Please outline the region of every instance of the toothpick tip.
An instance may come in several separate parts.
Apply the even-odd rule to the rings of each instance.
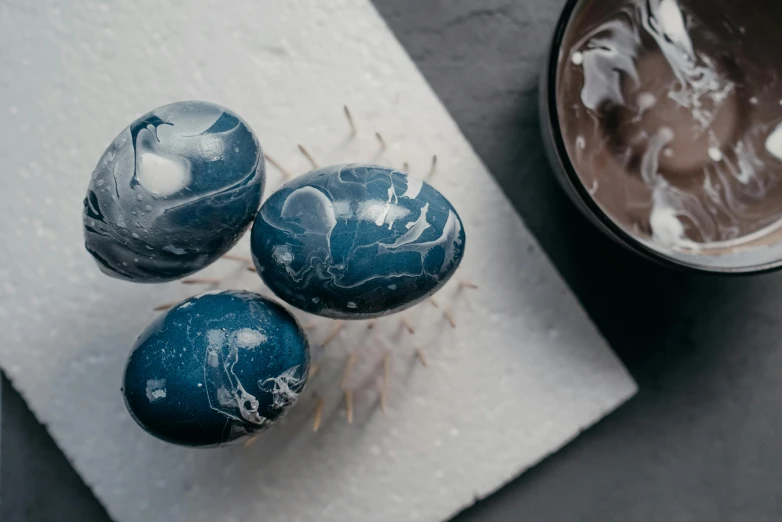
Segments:
[[[323,400],[319,398],[317,401],[315,413],[313,421],[313,433],[317,433],[321,425],[323,408],[324,404]]]
[[[433,176],[435,172],[437,164],[437,154],[433,155],[429,173],[428,172],[427,178]]]
[[[240,262],[248,264],[252,264],[252,260],[248,257],[237,255],[232,254],[228,253],[230,254],[224,254],[221,259],[223,259]]]
[[[351,137],[355,137],[357,132],[357,131],[354,120],[353,121],[352,115],[347,105],[343,105],[343,108],[345,116],[349,124],[351,132]]]
[[[342,329],[345,325],[344,320],[337,320],[332,330],[322,344],[323,347],[327,346],[328,344],[336,338]]]
[[[181,284],[188,285],[202,285],[200,284],[209,285],[215,285],[220,284],[221,280],[217,278],[190,278],[181,280]]]
[[[453,315],[450,310],[446,310],[443,314],[446,319],[452,328],[456,328],[456,323]]]
[[[278,162],[270,156],[268,154],[264,154],[264,158],[279,171],[283,174],[284,178],[288,179],[292,178],[292,174],[288,171]]]
[[[410,334],[415,334],[415,328],[411,325],[407,319],[402,319],[401,323]]]
[[[352,369],[355,364],[357,357],[356,352],[351,353],[346,362],[342,377],[340,383],[340,387],[344,390],[347,382],[350,376]]]
[[[421,349],[416,349],[415,354],[420,363],[424,368],[428,368],[428,365],[427,360],[424,353]]]
[[[347,421],[348,425],[353,423],[353,394],[352,390],[346,390],[344,393],[345,397],[346,409]]]
[[[310,153],[302,144],[297,144],[299,150],[311,164],[316,170],[318,168],[318,164]]]

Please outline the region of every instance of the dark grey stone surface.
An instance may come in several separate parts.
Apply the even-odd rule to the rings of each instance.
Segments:
[[[108,522],[109,518],[105,511],[56,446],[42,425],[38,423],[18,393],[12,389],[8,380],[0,373],[0,385],[2,389],[2,432],[0,439],[0,522],[51,522],[56,521],[79,522]]]
[[[613,522],[782,521],[782,327],[778,320],[782,306],[782,274],[740,279],[692,276],[670,271],[636,258],[599,234],[572,206],[558,187],[543,155],[537,115],[537,79],[550,34],[565,0],[375,0],[375,4],[543,246],[599,328],[639,382],[641,392],[636,398],[563,450],[492,497],[457,517],[457,521]]]
[[[782,308],[782,274],[742,279],[718,279],[671,272],[634,257],[598,234],[573,208],[555,182],[543,155],[535,106],[537,76],[548,37],[564,0],[374,0],[375,4],[539,240],[607,339],[633,373],[642,390],[636,398],[573,443],[494,495],[457,517],[457,522],[541,521],[545,522],[779,522],[782,517],[782,330],[778,317]],[[6,386],[0,472],[0,521],[104,521],[105,515],[16,395]]]

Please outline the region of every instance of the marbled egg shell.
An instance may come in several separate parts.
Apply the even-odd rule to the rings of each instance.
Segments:
[[[309,348],[307,338],[293,316],[282,307],[256,294],[241,290],[204,294],[183,301],[149,325],[138,339],[129,357],[125,370],[123,388],[125,402],[133,418],[149,433],[168,442],[189,446],[213,446],[225,444],[265,429],[291,407],[304,387],[309,372]]]
[[[86,247],[104,273],[125,280],[147,283],[170,281],[200,270],[224,254],[238,241],[254,218],[260,205],[265,181],[264,159],[258,140],[248,125],[231,110],[206,102],[190,101],[166,105],[140,117],[121,132],[104,153],[93,173],[84,204],[83,218]]]
[[[460,218],[450,202],[431,186],[397,171],[379,166],[354,164],[322,168],[294,179],[269,197],[256,218],[251,235],[253,259],[259,274],[273,292],[291,305],[311,313],[333,318],[358,319],[382,316],[408,308],[441,288],[453,274],[462,259],[465,246],[465,235]]]

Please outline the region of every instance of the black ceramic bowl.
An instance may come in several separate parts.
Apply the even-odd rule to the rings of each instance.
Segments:
[[[782,267],[782,79],[782,53],[776,52],[782,42],[782,8],[771,0],[569,0],[556,27],[541,80],[540,107],[544,141],[554,172],[570,198],[593,224],[623,246],[643,256],[666,265],[694,271],[727,274],[758,273]]]

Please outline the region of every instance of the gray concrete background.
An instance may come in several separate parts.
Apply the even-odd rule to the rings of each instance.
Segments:
[[[557,186],[543,155],[536,109],[537,75],[549,36],[564,0],[374,0],[376,6],[407,50],[601,330],[642,388],[637,397],[570,445],[488,499],[459,515],[456,522],[534,521],[539,522],[780,522],[782,517],[782,330],[778,320],[782,304],[782,274],[740,279],[724,279],[678,274],[637,259],[601,236],[575,210]],[[105,513],[15,393],[3,380],[3,431],[0,441],[0,521],[106,521]]]

